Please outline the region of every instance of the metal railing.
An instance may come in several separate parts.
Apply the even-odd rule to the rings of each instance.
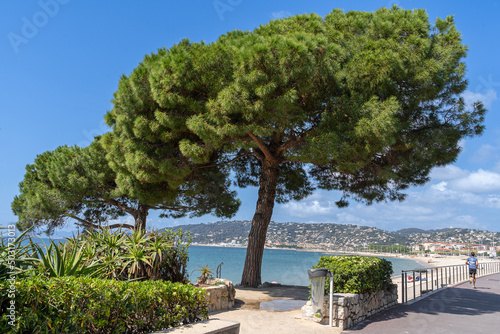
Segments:
[[[469,267],[465,264],[455,265],[409,270],[403,270],[402,275],[401,296],[400,303],[406,303],[410,300],[420,298],[431,292],[462,282],[469,280]],[[476,274],[476,278],[500,272],[500,262],[487,262],[480,263]]]
[[[216,278],[221,278],[221,273],[223,262],[221,262],[218,266],[216,270]]]

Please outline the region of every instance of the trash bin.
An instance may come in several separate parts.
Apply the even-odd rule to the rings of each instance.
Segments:
[[[332,277],[332,273],[328,269],[322,268],[308,270],[308,274],[311,281],[311,299],[302,309],[302,317],[304,318],[313,320],[319,322],[323,319],[322,308],[323,310],[325,282],[326,277]]]
[[[314,269],[308,270],[308,274],[311,281],[311,299],[314,310],[314,313],[321,313],[322,307],[323,309],[324,295],[325,283],[326,277],[330,277],[330,270],[322,268],[317,268],[319,269]]]

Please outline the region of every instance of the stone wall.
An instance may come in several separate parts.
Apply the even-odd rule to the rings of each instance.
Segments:
[[[397,304],[397,285],[393,284],[390,289],[378,291],[373,293],[357,294],[353,294],[347,293],[343,294],[337,293],[333,295],[333,325],[345,329],[357,324],[363,321],[369,317],[396,304]],[[329,306],[330,298],[329,295],[324,297],[324,303],[322,311],[323,321],[327,323],[329,322]]]
[[[201,287],[207,292],[206,300],[208,303],[208,311],[210,312],[230,309],[234,307],[235,295],[235,289],[233,284],[231,281],[224,279],[215,279],[211,281],[211,284],[221,284],[219,285],[213,285],[205,287]],[[223,284],[217,282],[223,282]]]

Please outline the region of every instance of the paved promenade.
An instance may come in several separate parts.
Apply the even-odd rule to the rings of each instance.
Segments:
[[[446,333],[500,333],[500,274],[495,274],[478,278],[476,284],[477,289],[473,289],[472,285],[467,282],[445,289],[412,304],[406,305],[399,305],[372,317],[368,320],[343,332],[347,333],[366,334],[373,333],[396,334],[407,333],[412,334],[423,333],[427,334]]]

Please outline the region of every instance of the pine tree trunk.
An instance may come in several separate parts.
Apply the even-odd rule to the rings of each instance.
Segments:
[[[272,217],[279,173],[279,164],[265,161],[263,163],[255,214],[252,220],[252,224],[249,236],[245,264],[242,276],[241,285],[245,287],[256,287],[261,284],[261,269],[263,254],[268,226]]]
[[[134,230],[139,231],[145,231],[146,229],[147,217],[149,213],[149,208],[147,205],[139,204],[135,214],[133,214],[135,221]]]

